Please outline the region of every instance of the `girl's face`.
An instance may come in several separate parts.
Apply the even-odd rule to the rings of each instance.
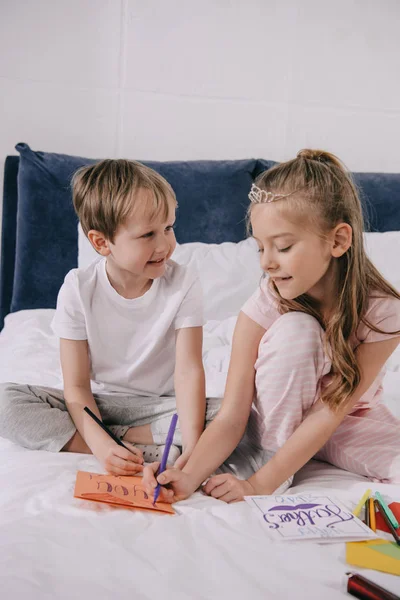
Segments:
[[[329,284],[332,280],[331,266],[333,256],[334,236],[329,234],[323,238],[317,232],[295,223],[284,217],[276,204],[257,204],[252,207],[251,220],[253,235],[259,245],[261,267],[270,277],[274,282],[281,296],[289,300],[294,299],[303,294],[307,293],[319,300],[324,300],[324,295],[331,290]]]

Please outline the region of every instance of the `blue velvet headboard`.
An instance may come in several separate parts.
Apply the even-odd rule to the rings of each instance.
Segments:
[[[54,308],[58,291],[67,272],[77,266],[77,221],[72,207],[70,183],[73,172],[82,165],[96,162],[92,159],[42,152],[33,152],[26,143],[15,146],[21,156],[8,156],[5,163],[0,280],[0,330],[7,313],[29,308]],[[247,195],[255,176],[272,166],[275,162],[259,159],[227,161],[144,162],[165,176],[175,190],[179,205],[176,232],[179,243],[195,241],[218,243],[225,241],[239,241],[245,237],[244,217],[248,204]],[[361,190],[366,213],[373,231],[400,230],[400,174],[356,173],[355,178]]]

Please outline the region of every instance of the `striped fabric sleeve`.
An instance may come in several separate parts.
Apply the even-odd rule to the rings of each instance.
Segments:
[[[241,310],[250,318],[266,330],[280,317],[277,300],[272,295],[268,288],[268,280],[265,279],[250,298],[246,301]]]
[[[387,333],[379,333],[372,330],[364,324],[360,325],[360,333],[357,337],[364,342],[377,342],[386,340],[395,337],[400,336],[400,300],[394,297],[376,298],[371,297],[370,304],[366,314],[366,318],[371,324]]]

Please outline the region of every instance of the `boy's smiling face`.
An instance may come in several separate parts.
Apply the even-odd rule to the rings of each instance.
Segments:
[[[122,224],[117,229],[113,243],[108,242],[110,253],[106,259],[117,267],[133,275],[142,276],[152,279],[162,276],[165,271],[166,262],[172,254],[176,246],[176,240],[173,227],[175,222],[175,208],[171,206],[166,220],[161,213],[152,219],[143,211],[136,211]]]
[[[167,262],[176,247],[176,240],[173,227],[175,222],[175,206],[172,198],[166,218],[161,211],[152,218],[150,208],[150,203],[146,194],[150,193],[145,190],[137,190],[138,197],[134,200],[140,208],[136,208],[117,229],[112,242],[97,232],[89,232],[88,236],[92,244],[98,252],[107,258],[107,272],[113,281],[120,282],[133,288],[143,286],[149,281],[160,277],[164,274]]]

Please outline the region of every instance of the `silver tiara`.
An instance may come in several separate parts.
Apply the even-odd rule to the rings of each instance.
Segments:
[[[295,192],[293,191],[287,194],[278,194],[267,191],[260,189],[256,184],[252,184],[251,190],[248,196],[251,202],[256,204],[261,203],[268,203],[273,202],[277,200],[285,198],[289,196]]]

